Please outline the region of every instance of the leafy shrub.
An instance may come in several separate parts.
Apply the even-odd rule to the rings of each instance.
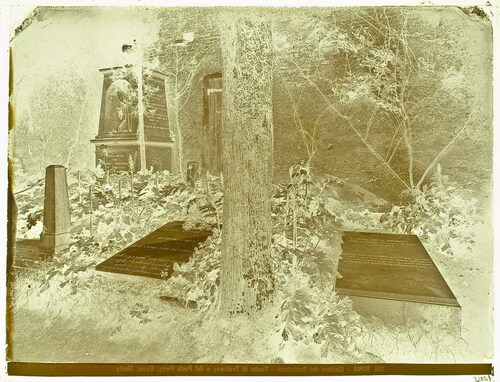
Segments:
[[[17,231],[17,237],[20,237],[29,239],[39,237],[41,231],[43,220],[44,184],[42,179],[35,179],[32,177],[16,180],[15,187],[16,192],[15,197],[18,210]]]
[[[381,222],[390,229],[400,233],[417,235],[429,245],[428,250],[436,251],[449,256],[471,253],[474,242],[474,233],[471,228],[478,220],[477,200],[473,198],[466,198],[462,196],[460,190],[450,181],[448,177],[442,174],[440,165],[431,179],[430,184],[424,186],[422,191],[405,195],[407,202],[400,206],[394,206],[391,211],[381,216]]]
[[[320,345],[322,356],[326,357],[339,351],[356,352],[354,334],[361,332],[361,326],[358,315],[353,311],[349,299],[341,298],[333,291],[337,274],[337,264],[340,253],[341,233],[335,230],[335,220],[323,219],[317,220],[314,229],[300,228],[298,238],[297,247],[293,250],[293,241],[287,238],[282,234],[275,234],[274,238],[276,259],[274,273],[277,280],[277,300],[281,302],[280,314],[277,318],[280,323],[279,328],[282,339],[281,347],[290,342],[308,345],[313,342]]]
[[[280,304],[275,320],[269,327],[279,331],[281,338],[281,350],[288,343],[307,345],[313,342],[320,345],[324,358],[340,350],[355,352],[354,334],[361,331],[359,316],[353,311],[349,300],[338,297],[334,291],[335,278],[337,274],[336,267],[340,253],[341,234],[339,230],[340,226],[334,213],[338,204],[336,194],[328,180],[323,179],[317,182],[311,180],[309,169],[303,166],[294,166],[290,171],[290,185],[276,185],[272,211],[274,223],[272,255],[276,289],[274,301]],[[205,311],[217,301],[220,272],[220,230],[215,228],[214,233],[201,248],[197,250],[188,262],[175,265],[173,274],[166,282],[166,292],[168,296],[181,301],[186,306],[190,306],[194,302],[200,311]],[[213,188],[203,195],[198,195],[195,205],[201,206],[208,200],[222,200],[221,189]],[[200,214],[197,223],[214,225],[213,214]],[[212,203],[212,212],[216,210],[218,204]]]
[[[83,293],[90,288],[100,289],[94,285],[95,277],[94,268],[97,264],[169,221],[183,219],[188,215],[188,207],[192,192],[189,187],[167,172],[125,175],[107,175],[98,167],[96,171],[68,172],[67,176],[71,213],[71,228],[70,235],[71,243],[69,247],[40,264],[38,268],[25,272],[16,281],[16,288],[23,290],[29,284],[30,295],[35,295],[38,301],[50,301],[56,299],[68,299],[79,291]],[[33,179],[20,179],[21,192],[16,195],[19,212],[18,217],[18,238],[29,238],[38,236],[40,232],[32,233],[37,226],[42,224],[44,184]],[[26,301],[30,297],[23,292],[17,300],[18,304],[31,303],[35,309],[41,305],[36,301]]]
[[[68,294],[75,294],[83,289],[89,288],[88,279],[90,275],[89,271],[98,263],[97,257],[93,256],[98,250],[93,243],[80,241],[71,246],[65,251],[55,256],[50,263],[46,264],[47,270],[45,276],[41,281],[39,293],[55,288],[61,290],[66,290]],[[84,250],[85,255],[79,255],[78,252]]]
[[[165,291],[169,297],[183,302],[185,306],[194,306],[203,311],[212,305],[215,301],[219,283],[220,261],[221,226],[223,202],[222,182],[218,177],[208,176],[204,182],[199,182],[191,189],[185,204],[186,212],[184,229],[203,229],[212,230],[212,234],[201,247],[197,248],[187,263],[175,263],[173,273],[167,281],[165,287]]]
[[[91,294],[94,288],[100,289],[93,268],[100,262],[161,225],[173,220],[186,220],[185,228],[211,229],[213,233],[195,252],[187,263],[175,264],[173,274],[164,284],[163,293],[187,306],[194,306],[204,313],[217,302],[220,276],[221,238],[221,225],[224,199],[221,179],[214,177],[199,181],[192,187],[180,182],[169,173],[124,174],[106,174],[99,170],[95,172],[68,173],[68,185],[72,212],[71,246],[40,268],[39,282],[31,288],[39,298],[49,301],[57,297],[79,299],[86,290]],[[303,165],[291,167],[289,184],[275,186],[272,213],[274,223],[272,255],[276,289],[273,310],[274,321],[268,327],[281,341],[281,348],[291,343],[306,346],[313,343],[320,346],[325,357],[340,350],[356,351],[352,338],[360,329],[358,316],[352,310],[348,300],[339,298],[334,291],[336,265],[340,251],[340,231],[343,219],[338,196],[334,186],[338,186],[338,180],[331,177],[312,179],[309,168]],[[126,314],[146,324],[152,319],[147,306],[136,304]],[[41,196],[37,206],[30,205],[27,196],[21,204],[21,220],[25,219],[27,228],[29,215],[43,208]],[[43,194],[43,185],[38,185],[29,192]]]
[[[194,305],[199,309],[203,311],[215,303],[219,284],[220,270],[220,244],[221,238],[220,231],[214,227],[214,231],[201,248],[196,249],[188,262],[184,263],[175,263],[173,272],[170,278],[166,280],[165,291],[168,296],[183,302],[187,306]]]
[[[210,229],[213,227],[221,228],[223,212],[223,189],[222,180],[218,177],[208,175],[206,179],[203,182],[199,181],[193,189],[187,206],[188,214],[186,217],[186,228],[192,226],[196,226],[200,228]]]

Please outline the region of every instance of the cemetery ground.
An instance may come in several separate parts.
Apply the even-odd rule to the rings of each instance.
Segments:
[[[25,263],[15,267],[10,287],[10,356],[13,361],[36,362],[205,362],[368,363],[372,362],[465,363],[479,362],[492,356],[492,269],[492,232],[489,200],[476,200],[472,193],[458,188],[438,170],[421,194],[411,196],[393,205],[357,185],[332,176],[315,175],[309,168],[292,167],[288,181],[274,186],[273,211],[273,253],[276,296],[257,314],[221,319],[217,314],[220,249],[220,226],[223,204],[223,192],[218,178],[200,179],[192,186],[167,173],[110,175],[99,169],[95,172],[67,173],[72,219],[71,246],[46,261]],[[417,234],[420,238],[462,307],[462,325],[460,336],[446,325],[414,321],[409,316],[398,325],[385,324],[376,318],[361,317],[352,310],[349,299],[339,297],[333,292],[342,230]],[[95,266],[164,224],[180,220],[185,221],[185,227],[210,228],[214,233],[192,256],[189,262],[176,265],[169,280],[123,276],[95,270]],[[18,239],[38,239],[42,228],[43,182],[19,174],[15,186],[18,209]]]

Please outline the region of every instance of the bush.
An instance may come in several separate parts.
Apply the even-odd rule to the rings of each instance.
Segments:
[[[175,263],[173,272],[170,278],[167,279],[165,287],[165,293],[170,297],[180,301],[186,306],[194,306],[203,311],[207,309],[215,302],[219,284],[220,270],[220,231],[215,227],[213,233],[201,247],[197,249],[188,262],[184,263]]]
[[[429,251],[437,252],[450,256],[455,256],[472,253],[474,241],[474,233],[471,227],[478,222],[479,218],[477,207],[477,200],[473,198],[465,198],[455,184],[450,181],[448,177],[442,174],[440,165],[428,185],[424,186],[422,191],[404,194],[406,201],[403,205],[393,207],[391,211],[381,216],[381,222],[387,227],[396,232],[417,235],[426,243]]]
[[[98,167],[96,171],[68,172],[67,177],[71,211],[71,243],[69,247],[40,264],[38,268],[23,272],[16,280],[15,289],[24,291],[17,294],[16,304],[30,303],[36,309],[40,307],[40,301],[48,301],[48,307],[57,307],[49,301],[61,298],[66,301],[88,290],[99,290],[93,269],[97,264],[169,221],[183,219],[188,215],[189,204],[194,192],[191,188],[166,171],[162,173],[107,175]],[[44,183],[33,179],[19,179],[21,192],[15,196],[19,211],[18,216],[18,238],[38,237],[40,232],[33,232],[42,223]],[[37,301],[29,299],[31,295],[36,296]],[[28,284],[29,295],[24,292]]]
[[[359,316],[353,311],[349,300],[340,298],[334,291],[337,264],[341,249],[341,239],[340,226],[333,212],[338,204],[335,191],[327,181],[311,182],[309,169],[303,166],[294,166],[290,172],[290,185],[275,185],[275,196],[273,200],[273,215],[274,225],[272,255],[276,289],[273,302],[275,310],[279,312],[267,329],[278,331],[281,337],[281,350],[289,343],[306,347],[313,343],[320,345],[322,354],[325,358],[339,351],[356,352],[354,336],[362,330]],[[189,262],[175,265],[173,274],[166,282],[166,292],[169,297],[179,300],[186,306],[195,304],[200,311],[205,311],[217,301],[220,272],[220,230],[216,227],[212,236],[191,258]],[[207,193],[201,200],[222,200],[221,191],[213,189],[211,194]]]

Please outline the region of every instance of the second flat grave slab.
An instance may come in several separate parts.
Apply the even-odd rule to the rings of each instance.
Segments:
[[[187,262],[197,246],[202,243],[211,235],[211,231],[205,230],[184,230],[182,221],[170,222],[104,261],[96,266],[96,270],[100,271],[161,279],[171,274],[173,270],[173,264],[176,262]]]

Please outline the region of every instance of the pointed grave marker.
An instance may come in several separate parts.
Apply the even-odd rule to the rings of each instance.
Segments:
[[[66,167],[59,165],[51,165],[46,168],[44,208],[43,223],[43,231],[40,237],[40,251],[49,254],[54,254],[59,252],[70,244],[70,228],[71,224],[70,217],[70,210],[66,174]]]

